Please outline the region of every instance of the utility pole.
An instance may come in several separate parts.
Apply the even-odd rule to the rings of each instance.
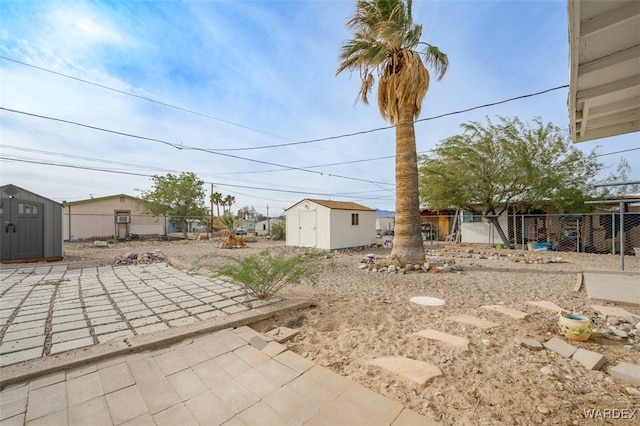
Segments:
[[[210,219],[209,230],[212,236],[213,230],[213,196],[214,186],[212,182],[211,184],[210,203]]]
[[[269,207],[267,204],[267,235],[270,239],[270,222],[269,211]]]

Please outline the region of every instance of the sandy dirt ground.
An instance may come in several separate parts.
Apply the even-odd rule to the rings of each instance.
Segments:
[[[611,410],[604,424],[639,424],[640,413],[632,411],[640,406],[640,388],[612,377],[608,370],[620,362],[640,364],[640,338],[613,338],[609,329],[635,325],[617,319],[600,317],[590,306],[594,304],[614,305],[606,302],[589,300],[584,286],[577,292],[573,291],[578,273],[586,269],[619,270],[620,257],[608,255],[501,250],[478,247],[434,246],[426,245],[427,259],[432,265],[454,263],[459,271],[434,273],[430,272],[384,273],[359,268],[368,253],[375,253],[379,265],[390,253],[390,249],[374,248],[333,252],[320,261],[321,274],[316,287],[305,284],[283,289],[280,295],[293,298],[313,298],[317,304],[314,308],[289,313],[252,326],[263,333],[279,325],[298,329],[300,333],[286,344],[294,351],[418,412],[432,416],[444,424],[495,425],[539,424],[556,425],[602,424],[605,410]],[[265,248],[284,250],[284,243],[254,238],[244,249],[220,249],[219,240],[163,242],[145,241],[121,242],[107,248],[97,248],[88,243],[65,243],[65,262],[78,266],[100,263],[112,263],[115,258],[130,253],[163,253],[174,267],[190,269],[200,256],[211,254],[242,256],[256,253]],[[530,337],[544,342],[560,334],[555,313],[530,306],[526,301],[550,301],[569,311],[592,317],[595,332],[587,342],[570,342],[575,346],[603,354],[608,361],[600,371],[592,371],[551,351],[526,349],[513,343],[516,337]],[[367,361],[377,357],[398,355],[434,364],[443,372],[425,387],[418,388],[368,366]],[[470,351],[464,352],[412,335],[426,327],[470,339]],[[449,321],[448,316],[466,314],[496,322],[502,326],[485,331]],[[482,309],[482,305],[501,305],[528,313],[527,320],[515,320],[503,314]],[[444,306],[430,307],[410,303],[413,296],[433,296],[447,301]],[[627,256],[625,270],[640,272],[640,258]],[[586,410],[599,410],[600,418],[588,420]],[[640,315],[640,306],[622,306],[635,315]],[[614,419],[613,413],[625,418]],[[218,257],[212,263],[225,261]]]

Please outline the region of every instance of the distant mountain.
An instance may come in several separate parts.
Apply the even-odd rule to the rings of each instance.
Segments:
[[[376,217],[393,217],[395,216],[395,212],[393,211],[391,211],[376,209]]]

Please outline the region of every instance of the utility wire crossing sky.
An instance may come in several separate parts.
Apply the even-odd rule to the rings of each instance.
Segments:
[[[0,0],[0,121],[2,184],[11,183],[57,201],[72,201],[124,193],[135,196],[151,187],[150,175],[193,171],[218,192],[236,197],[234,209],[252,205],[261,213],[280,211],[307,197],[354,201],[375,208],[393,211],[395,132],[379,115],[376,100],[369,106],[354,102],[360,86],[359,75],[337,74],[339,47],[352,36],[344,25],[355,10],[352,0],[291,1],[103,2],[75,1],[24,2]],[[528,123],[537,116],[564,129],[568,128],[567,96],[569,75],[566,0],[544,1],[434,1],[413,3],[414,21],[424,26],[422,40],[437,46],[449,56],[450,69],[441,81],[432,81],[415,126],[418,152],[429,153],[443,139],[460,133],[460,123],[515,116]],[[630,180],[640,180],[640,137],[637,133],[575,145],[587,153],[595,148],[606,167],[603,178],[624,158],[631,164]]]

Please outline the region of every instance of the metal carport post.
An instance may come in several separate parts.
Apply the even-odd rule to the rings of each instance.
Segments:
[[[625,204],[630,203],[640,202],[640,199],[624,199],[620,200],[610,200],[590,201],[586,201],[585,204],[609,204],[614,205],[617,203],[619,207],[620,225],[619,224],[620,246],[620,265],[621,271],[624,271],[625,263],[624,258],[625,254],[624,239],[624,222]]]

